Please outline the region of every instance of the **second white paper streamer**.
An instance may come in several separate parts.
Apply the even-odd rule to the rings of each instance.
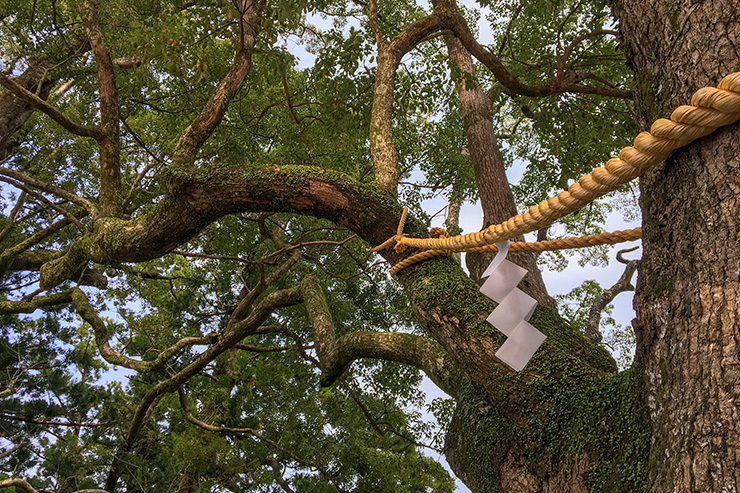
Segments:
[[[525,269],[514,264],[505,258],[508,252],[510,241],[497,244],[498,252],[481,277],[489,277],[480,288],[481,292],[499,304],[486,320],[508,337],[496,353],[496,356],[516,371],[521,371],[547,337],[527,322],[535,310],[537,301],[516,287],[527,273]]]

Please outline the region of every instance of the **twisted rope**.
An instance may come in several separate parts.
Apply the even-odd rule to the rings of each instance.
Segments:
[[[592,235],[545,241],[533,242],[512,242],[509,248],[509,252],[522,252],[549,251],[563,249],[583,248],[607,244],[611,245],[622,242],[636,240],[641,238],[641,228],[609,232]],[[414,264],[434,257],[449,254],[449,250],[427,250],[407,258],[393,266],[389,272],[392,276],[401,270]],[[466,251],[479,252],[494,252],[498,250],[495,244],[472,248]]]
[[[614,190],[660,164],[675,150],[711,133],[718,128],[740,120],[740,71],[724,77],[717,87],[706,87],[699,90],[693,95],[690,106],[680,106],[672,113],[670,120],[660,119],[654,122],[649,132],[642,132],[636,138],[632,147],[624,147],[618,157],[608,160],[604,166],[596,168],[589,174],[582,177],[567,190],[532,207],[524,214],[515,216],[503,223],[493,225],[482,231],[448,238],[429,238],[425,239],[404,237],[400,233],[382,244],[384,248],[396,241],[396,251],[403,251],[407,246],[428,250],[441,250],[446,252],[465,251],[503,241],[549,226],[555,221],[579,209],[594,200]]]

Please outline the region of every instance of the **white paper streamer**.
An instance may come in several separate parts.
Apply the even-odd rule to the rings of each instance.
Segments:
[[[537,301],[516,287],[526,274],[526,269],[522,268],[505,259],[509,249],[510,242],[497,243],[498,252],[481,277],[489,277],[479,290],[499,304],[486,320],[508,337],[495,355],[516,371],[521,371],[545,339],[544,335],[527,322],[536,308]]]

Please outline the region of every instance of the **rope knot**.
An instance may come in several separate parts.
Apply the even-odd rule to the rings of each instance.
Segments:
[[[448,232],[442,228],[438,227],[434,227],[429,230],[429,237],[432,238],[447,238],[450,236]]]

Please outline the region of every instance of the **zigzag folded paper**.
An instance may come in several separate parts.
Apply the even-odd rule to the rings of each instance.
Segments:
[[[481,293],[494,300],[499,304],[486,320],[508,338],[496,353],[496,356],[516,371],[521,371],[547,337],[527,322],[536,308],[537,301],[516,287],[526,274],[526,270],[505,259],[509,248],[509,241],[501,243],[497,243],[498,253],[481,277],[489,276],[480,289]]]

